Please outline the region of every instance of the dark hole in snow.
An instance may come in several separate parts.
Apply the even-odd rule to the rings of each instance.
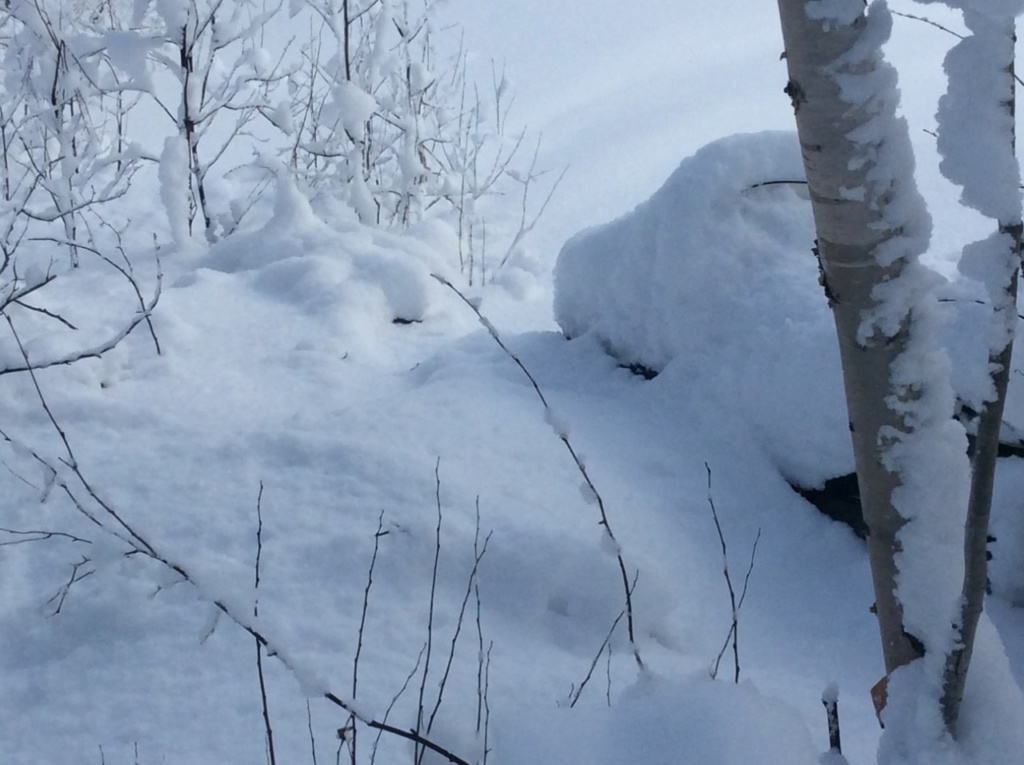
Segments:
[[[647,380],[653,380],[659,373],[658,371],[639,363],[620,364],[620,368],[628,370],[633,374],[641,377]]]
[[[997,453],[999,458],[1014,457],[1024,457],[1024,432],[1004,420],[1000,430],[1000,440]],[[977,419],[980,414],[968,405],[961,402],[958,406],[957,418],[964,426],[967,431],[969,446],[968,454],[972,454],[977,427]]]
[[[825,515],[850,527],[859,538],[866,539],[867,529],[863,519],[856,473],[851,473],[827,480],[821,489],[806,488],[790,481],[790,486],[798,493]]]
[[[1007,442],[1001,441],[998,448],[998,455],[1000,458],[1011,457],[1017,457],[1024,458],[1024,443],[1020,442]]]
[[[827,480],[821,489],[808,489],[786,479],[792,489],[818,509],[823,515],[848,526],[861,539],[866,539],[868,532],[863,516],[856,473],[851,473]],[[1009,453],[1004,455],[1004,444],[1000,443],[1000,456],[1020,456],[1024,449],[1024,444],[1005,445]],[[997,541],[996,536],[989,534],[986,541],[990,545]],[[986,592],[991,595],[993,590],[989,579],[986,584]],[[986,553],[988,562],[993,560],[993,552],[989,549]]]
[[[850,527],[859,538],[865,539],[868,532],[863,517],[856,474],[851,473],[828,479],[822,488],[806,488],[792,481],[788,481],[792,488],[825,515]],[[1024,458],[1024,432],[1004,421],[1002,425],[998,453],[999,458],[1017,457]],[[978,413],[967,405],[960,402],[957,417],[967,430],[968,454],[973,454]],[[996,541],[990,537],[989,543]]]

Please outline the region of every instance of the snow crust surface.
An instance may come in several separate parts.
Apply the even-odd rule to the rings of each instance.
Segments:
[[[258,224],[211,247],[188,236],[178,193],[187,179],[166,170],[125,203],[159,233],[166,288],[153,321],[164,353],[138,332],[107,358],[40,373],[39,384],[93,484],[165,557],[193,571],[198,587],[135,555],[74,511],[26,447],[56,461],[64,451],[27,377],[4,375],[5,488],[0,506],[3,527],[72,531],[92,544],[62,539],[0,547],[0,763],[252,763],[266,759],[253,638],[210,605],[220,600],[273,638],[289,667],[266,660],[270,712],[280,762],[334,762],[347,715],[319,697],[326,688],[380,718],[413,672],[389,719],[404,729],[414,725],[441,508],[433,661],[424,696],[432,705],[474,560],[474,541],[493,531],[480,570],[482,652],[473,618],[466,620],[431,737],[473,762],[486,745],[477,727],[479,659],[489,657],[489,762],[809,764],[828,748],[821,691],[838,682],[845,757],[861,764],[886,751],[867,691],[882,675],[867,563],[861,542],[794,494],[785,478],[814,486],[852,469],[831,319],[817,276],[809,208],[796,183],[756,186],[767,181],[799,181],[799,151],[792,132],[750,132],[791,125],[772,7],[643,0],[634,9],[526,0],[516,4],[449,3],[470,22],[469,46],[488,54],[507,53],[529,120],[550,139],[541,158],[574,169],[538,234],[530,266],[471,296],[543,388],[556,415],[549,423],[531,385],[462,304],[428,276],[436,271],[458,280],[453,232],[431,223],[399,235],[358,226],[352,211],[310,203],[286,181],[278,184]],[[984,621],[961,747],[941,755],[957,765],[1019,762],[1023,654],[1024,552],[1024,459],[999,464],[990,622]],[[918,157],[935,158],[929,127],[938,94],[929,90],[950,40],[910,25],[892,43],[922,87],[906,100]],[[956,205],[959,192],[931,171],[935,161],[917,170],[943,236],[929,255],[952,274],[952,253],[990,227]],[[956,348],[956,389],[979,397],[977,285],[955,284],[945,293],[959,308],[946,333]],[[733,686],[730,649],[714,682],[709,677],[732,619],[709,493],[721,519],[734,584],[754,561],[739,623],[740,684]],[[102,325],[118,296],[86,267],[57,295],[76,317]],[[635,572],[636,641],[649,670],[638,673],[621,624],[604,642],[624,603],[614,552]],[[608,508],[619,545],[612,546],[553,427],[573,440]],[[253,616],[256,500],[262,483],[263,547],[258,620]],[[379,544],[355,693],[351,691],[363,598],[375,542]],[[648,197],[633,214],[571,239],[554,273],[554,317],[550,273],[564,235],[622,213]],[[85,555],[94,573],[76,583],[58,611],[53,600]],[[385,736],[379,762],[408,762],[412,746]],[[25,325],[31,354],[57,347],[40,322]],[[148,228],[134,252],[140,277],[152,279]],[[1024,392],[1014,383],[1007,418],[1024,424]],[[537,17],[550,13],[557,44],[540,45]],[[155,8],[170,23],[180,18],[180,4],[160,1]],[[624,362],[661,372],[650,382],[619,366]],[[592,676],[574,709],[568,700],[593,666]],[[890,709],[894,719],[928,713],[911,707]],[[365,761],[374,742],[364,731],[357,746]],[[7,338],[0,345],[3,362],[18,359]],[[923,721],[929,753],[942,748]]]

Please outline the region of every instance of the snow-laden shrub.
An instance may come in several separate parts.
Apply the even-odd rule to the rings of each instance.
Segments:
[[[252,229],[283,164],[303,193],[320,204],[343,203],[366,225],[399,229],[430,219],[442,219],[459,235],[452,253],[470,285],[484,283],[517,256],[558,181],[538,168],[536,143],[507,126],[512,97],[503,71],[494,67],[489,82],[475,83],[467,74],[470,55],[458,27],[443,23],[438,0],[292,0],[260,5],[238,0],[190,0],[183,2],[100,0],[14,2],[0,18],[0,56],[5,62],[0,119],[6,126],[20,112],[38,117],[26,147],[42,155],[32,164],[49,174],[47,188],[31,188],[36,195],[51,195],[71,240],[84,206],[123,191],[129,181],[157,181],[172,240],[178,249],[187,249],[199,235],[210,245],[239,230]],[[15,147],[23,145],[23,118],[0,140],[5,198],[20,190]],[[85,186],[113,166],[120,182],[91,190]]]
[[[536,187],[543,185],[548,196],[558,181],[542,185],[535,149],[531,160],[525,132],[511,132],[506,124],[512,100],[504,73],[494,68],[490,84],[473,83],[467,75],[468,53],[459,40],[459,29],[439,25],[437,0],[402,0],[391,3],[368,0],[306,0],[296,4],[312,22],[300,41],[300,63],[288,73],[289,98],[286,119],[275,121],[287,136],[284,158],[294,176],[313,194],[345,200],[364,223],[394,227],[409,225],[430,216],[446,218],[458,232],[458,261],[470,284],[485,281],[512,257],[547,203]]]

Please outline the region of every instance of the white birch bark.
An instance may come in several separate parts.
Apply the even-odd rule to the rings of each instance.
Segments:
[[[917,428],[932,424],[917,416],[917,402],[932,395],[927,381],[908,379],[906,360],[916,332],[928,331],[917,320],[916,289],[892,289],[899,283],[920,281],[922,269],[916,259],[926,246],[930,225],[913,180],[906,125],[895,116],[896,99],[895,72],[883,59],[879,48],[888,36],[888,12],[882,7],[876,19],[870,20],[864,0],[778,0],[790,80],[786,90],[793,103],[817,231],[819,263],[837,328],[851,433],[865,521],[869,529],[868,546],[886,674],[924,655],[924,635],[912,635],[897,590],[902,542],[898,537],[909,516],[894,504],[894,492],[906,497],[906,483],[893,447],[906,444]]]

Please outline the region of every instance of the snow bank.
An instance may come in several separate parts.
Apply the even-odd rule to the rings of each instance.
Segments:
[[[406,323],[423,320],[439,291],[429,274],[448,271],[441,253],[454,251],[453,233],[442,231],[442,224],[433,224],[436,230],[424,231],[422,227],[407,233],[394,233],[363,226],[347,214],[332,209],[331,226],[319,217],[291,180],[283,177],[278,183],[273,214],[257,231],[235,234],[212,247],[199,266],[227,273],[249,272],[252,285],[261,292],[313,314],[336,320],[354,329],[396,322]]]
[[[815,238],[810,206],[803,195],[803,173],[797,138],[790,131],[731,136],[708,145],[684,162],[653,197],[619,220],[576,236],[563,247],[555,271],[555,318],[570,338],[592,332],[623,364],[639,364],[662,372],[674,364],[686,380],[679,394],[706,398],[709,411],[718,405],[740,410],[763,434],[775,459],[789,476],[813,484],[852,467],[834,328],[811,249]]]
[[[897,670],[890,680],[890,702],[885,711],[886,730],[880,742],[878,762],[888,765],[1013,765],[1020,762],[1024,746],[1024,728],[1021,724],[1021,711],[1024,707],[1024,695],[1016,684],[1005,650],[989,618],[985,614],[979,624],[976,647],[966,688],[957,741],[953,741],[944,730],[937,700],[939,692],[934,674],[922,660]]]
[[[587,709],[574,708],[532,713],[524,718],[511,718],[517,728],[497,731],[502,763],[534,763],[543,762],[604,764],[638,762],[648,765],[706,765],[712,763],[772,765],[818,765],[818,755],[799,716],[781,702],[764,697],[749,683],[735,685],[699,676],[681,679],[644,677],[621,696],[611,708]]]

